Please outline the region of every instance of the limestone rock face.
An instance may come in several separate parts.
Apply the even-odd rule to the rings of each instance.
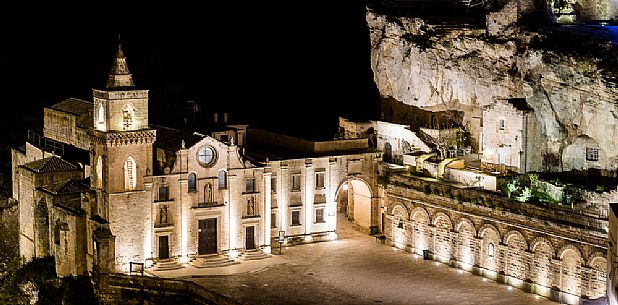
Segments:
[[[523,97],[531,107],[540,125],[543,140],[538,145],[538,153],[553,153],[561,156],[563,170],[592,168],[615,169],[618,165],[618,133],[618,91],[615,78],[616,49],[609,44],[598,46],[599,51],[583,52],[572,51],[583,48],[578,41],[560,41],[567,44],[572,43],[573,50],[560,49],[547,43],[553,35],[519,30],[507,37],[488,37],[485,29],[457,28],[429,25],[420,19],[381,15],[369,9],[366,16],[370,32],[371,48],[371,63],[376,84],[382,96],[390,96],[403,103],[434,111],[453,109],[467,111],[463,122],[470,122],[482,115],[481,108],[502,98]],[[599,161],[586,161],[586,148],[599,149]],[[472,130],[473,137],[478,141],[478,130]]]

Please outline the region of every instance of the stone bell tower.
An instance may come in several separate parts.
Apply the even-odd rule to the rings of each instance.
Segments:
[[[100,200],[99,209],[109,222],[111,233],[116,236],[115,249],[115,259],[116,271],[126,271],[130,262],[143,262],[146,257],[150,257],[150,247],[144,236],[150,229],[149,213],[143,213],[149,209],[149,197],[144,190],[144,176],[152,174],[152,145],[156,138],[156,131],[148,127],[148,90],[136,89],[123,52],[120,43],[104,90],[93,89],[93,137],[91,153],[92,161],[91,185],[96,189]]]

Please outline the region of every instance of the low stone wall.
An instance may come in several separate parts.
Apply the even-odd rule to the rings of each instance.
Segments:
[[[215,292],[210,291],[195,283],[186,281],[172,280],[141,276],[118,274],[99,277],[99,289],[97,293],[98,298],[101,305],[117,305],[165,304],[207,305],[238,305],[238,303],[233,301],[226,297]]]
[[[414,177],[392,176],[383,202],[386,213],[383,226],[384,234],[391,245],[509,285],[559,301],[571,304],[581,303],[583,299],[604,297],[606,292],[607,252],[605,232],[597,229],[607,225],[607,220],[589,215],[574,214],[564,210],[553,211],[529,204],[514,202],[496,195],[471,189],[462,189]]]

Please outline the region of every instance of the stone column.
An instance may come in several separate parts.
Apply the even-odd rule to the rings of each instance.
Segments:
[[[315,186],[314,167],[311,159],[307,159],[305,165],[305,180],[304,178],[305,185],[303,186],[304,200],[305,213],[304,228],[305,238],[308,239],[312,231],[313,222],[313,206]]]
[[[146,226],[144,231],[146,236],[144,236],[144,253],[145,267],[149,267],[153,257],[153,250],[155,246],[154,233],[154,220],[156,213],[154,206],[153,189],[153,185],[152,178],[148,177],[145,177],[144,187],[145,193],[144,198],[146,209],[145,226]]]
[[[180,254],[179,252],[181,262],[188,262],[188,226],[188,212],[190,207],[186,206],[186,202],[188,202],[185,197],[189,193],[183,190],[188,190],[188,181],[186,178],[186,174],[182,174],[185,176],[179,180],[179,188],[178,201],[177,203],[179,207],[180,222]]]
[[[263,178],[264,180],[264,197],[263,218],[263,226],[264,246],[263,251],[267,253],[271,253],[271,212],[272,214],[271,205],[271,194],[272,196],[271,187],[271,180],[272,174],[270,166],[267,165],[264,170]]]
[[[288,230],[288,216],[289,194],[289,187],[290,179],[288,167],[287,165],[281,164],[281,169],[280,173],[282,174],[278,178],[281,186],[278,193],[280,201],[277,203],[279,207],[280,226],[280,230]]]
[[[230,256],[235,257],[237,254],[237,239],[239,218],[238,215],[238,202],[236,194],[231,190],[236,190],[237,186],[237,176],[228,171],[228,199],[229,199],[227,204],[228,220],[229,248]]]
[[[326,208],[328,215],[327,213],[328,230],[335,231],[336,233],[337,213],[337,198],[334,197],[337,192],[338,182],[336,168],[336,158],[330,158],[328,167],[325,174],[327,175],[325,185],[327,192],[327,204]],[[332,238],[336,238],[336,235],[333,234]]]

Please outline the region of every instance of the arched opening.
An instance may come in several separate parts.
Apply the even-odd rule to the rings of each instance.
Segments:
[[[37,205],[35,214],[36,224],[36,256],[41,257],[50,256],[49,221],[49,216],[48,212],[47,205],[44,199],[41,199]]]
[[[188,176],[188,190],[189,192],[193,192],[196,191],[197,188],[196,183],[196,174],[194,173],[190,173]]]
[[[135,161],[130,155],[125,162],[124,166],[125,178],[125,190],[134,190],[136,186],[136,166]]]
[[[338,219],[346,219],[352,222],[355,229],[369,233],[376,233],[374,232],[378,228],[372,224],[372,217],[371,213],[372,209],[372,193],[367,183],[359,179],[354,178],[346,181],[341,184],[336,194],[337,206],[337,212],[343,217],[338,217]]]
[[[384,145],[383,161],[388,163],[392,163],[392,147],[390,143],[388,142],[387,141]]]
[[[105,120],[105,114],[103,104],[99,104],[99,106],[97,110],[97,114],[96,128],[101,131],[106,131]]]
[[[96,166],[96,176],[97,178],[96,183],[96,187],[100,189],[102,188],[103,174],[103,167],[102,156],[98,156]]]
[[[204,201],[205,203],[209,203],[213,202],[213,191],[212,186],[210,183],[206,183],[204,187]]]

